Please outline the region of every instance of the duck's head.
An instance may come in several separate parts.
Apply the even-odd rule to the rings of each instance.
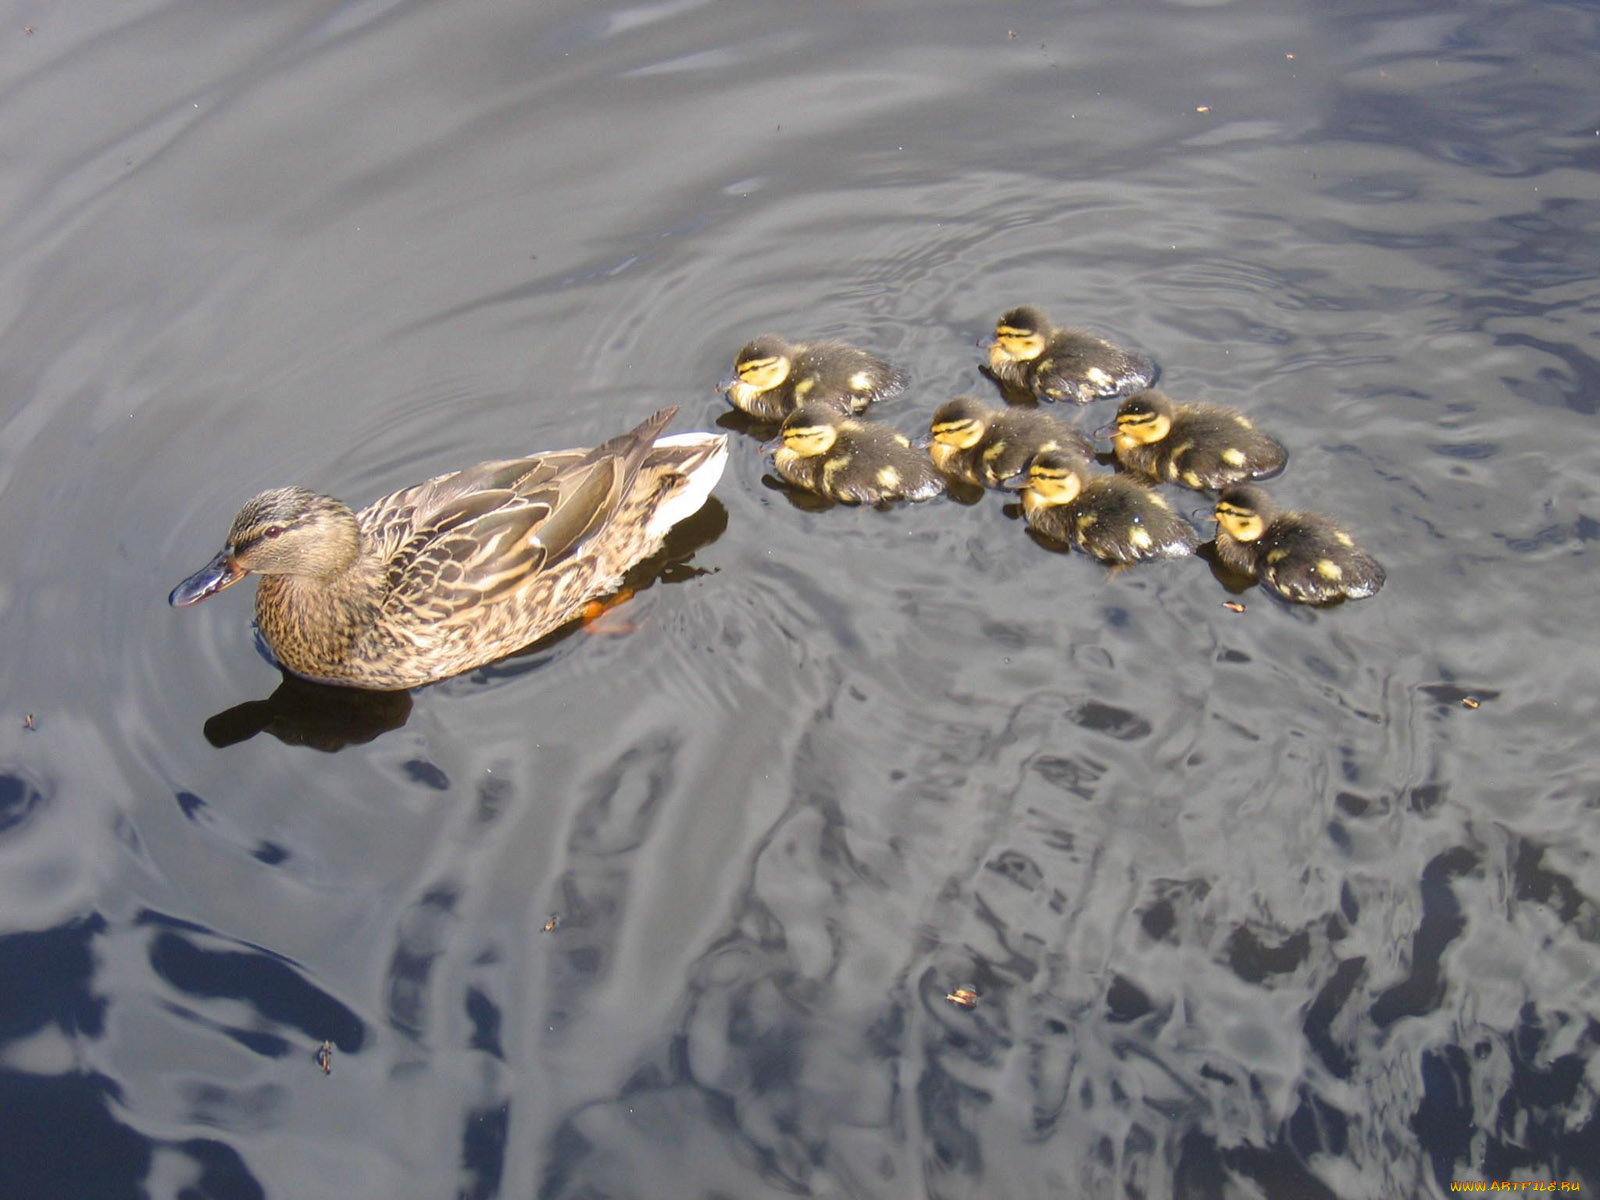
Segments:
[[[937,467],[944,469],[949,461],[959,452],[970,449],[979,443],[993,420],[994,411],[974,397],[960,396],[944,404],[934,413],[930,423],[931,440],[928,446],[930,456]]]
[[[174,607],[190,606],[234,584],[250,573],[328,578],[350,568],[360,553],[360,530],[352,511],[339,500],[300,488],[279,488],[260,493],[245,504],[233,521],[224,546],[205,567],[179,584],[168,597]]]
[[[1262,536],[1277,510],[1275,505],[1262,489],[1249,485],[1235,485],[1225,489],[1216,500],[1214,515],[1220,527],[1236,540],[1242,542],[1254,542]]]
[[[784,420],[778,440],[782,450],[801,458],[809,458],[825,454],[832,448],[847,417],[834,406],[823,404],[810,404],[799,407]]]
[[[1174,413],[1174,406],[1170,398],[1160,391],[1151,389],[1128,397],[1122,401],[1115,418],[1115,441],[1125,445],[1144,445],[1161,441],[1170,431]]]
[[[1071,503],[1079,495],[1088,472],[1087,464],[1078,456],[1058,450],[1046,450],[1035,456],[1029,466],[1022,498],[1025,510],[1030,513],[1043,509]]]
[[[746,344],[737,354],[734,370],[734,378],[726,390],[731,402],[740,407],[757,397],[782,385],[790,374],[793,356],[793,346],[781,337],[769,334],[759,336]]]
[[[990,366],[997,369],[1008,363],[1033,361],[1043,353],[1052,331],[1049,320],[1040,309],[1030,306],[1022,306],[1011,310],[1002,315],[996,324],[995,341],[989,348]]]

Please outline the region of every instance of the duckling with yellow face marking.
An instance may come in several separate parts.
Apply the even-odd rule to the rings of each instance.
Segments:
[[[1384,583],[1385,572],[1377,561],[1355,544],[1351,536],[1331,520],[1313,513],[1280,511],[1262,489],[1240,485],[1224,489],[1216,504],[1217,533],[1215,545],[1218,560],[1230,569],[1261,580],[1286,599],[1296,603],[1324,604],[1374,595]]]
[[[1042,311],[1029,305],[1010,310],[997,321],[994,341],[989,347],[989,371],[1001,384],[1030,393],[1041,401],[1069,400],[1082,404],[1098,398],[1121,396],[1149,387],[1156,377],[1153,361],[1082,330],[1054,327]]]
[[[935,466],[946,474],[981,487],[996,487],[1024,471],[1036,454],[1046,450],[1067,450],[1089,458],[1095,453],[1092,443],[1072,425],[1050,414],[1025,408],[993,409],[971,396],[960,396],[941,406],[932,416],[929,452]]]
[[[898,499],[925,500],[943,492],[945,483],[926,456],[912,447],[905,437],[886,427],[855,420],[830,405],[813,403],[800,407],[784,421],[774,456],[775,470],[789,483],[832,500],[848,503],[879,504]]]
[[[1207,403],[1176,404],[1162,392],[1152,389],[1130,396],[1121,403],[1116,417],[1113,447],[1118,461],[1124,468],[1159,481],[1176,483],[1198,490],[1214,489],[1245,481],[1266,478],[1283,470],[1288,454],[1279,442],[1256,429],[1249,419],[1234,409]]]
[[[1021,498],[1028,526],[1050,540],[1068,544],[1107,563],[1124,564],[1192,555],[1200,541],[1191,525],[1172,510],[1166,500],[1143,483],[1126,475],[1090,474],[1086,460],[1069,452],[1047,451],[1033,458]]]
[[[870,403],[898,393],[905,386],[905,373],[882,359],[856,347],[838,342],[792,343],[770,333],[753,339],[737,353],[734,379],[726,385],[726,396],[733,406],[763,421],[781,421],[802,404],[825,403],[851,414],[862,412]]]

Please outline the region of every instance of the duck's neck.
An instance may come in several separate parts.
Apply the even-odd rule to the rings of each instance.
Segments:
[[[362,551],[346,568],[322,575],[262,575],[259,581],[255,611],[260,632],[282,665],[298,674],[313,678],[329,678],[329,668],[349,662],[356,647],[378,621],[385,592],[385,580],[379,564],[363,544]]]

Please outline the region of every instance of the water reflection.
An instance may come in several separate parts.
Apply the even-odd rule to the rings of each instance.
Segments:
[[[1600,915],[1594,559],[1600,521],[1597,147],[1598,10],[1582,3],[1291,5],[1255,0],[993,5],[496,5],[212,6],[54,8],[6,45],[0,184],[0,505],[0,671],[13,707],[0,718],[0,1191],[30,1196],[872,1197],[1442,1196],[1457,1177],[1600,1186]],[[159,603],[186,543],[255,488],[294,478],[365,496],[505,447],[592,444],[633,412],[680,402],[692,424],[749,433],[710,388],[749,329],[793,327],[870,343],[913,376],[880,415],[906,433],[951,395],[986,390],[977,335],[1022,299],[1157,354],[1173,395],[1238,405],[1293,441],[1293,499],[1347,516],[1395,575],[1366,605],[1304,613],[1252,593],[1242,614],[1200,567],[1107,574],[1031,544],[994,496],[881,511],[806,511],[773,495],[750,440],[736,447],[697,545],[609,638],[571,634],[481,671],[395,699],[399,728],[350,731],[250,656],[247,606],[233,602],[180,623]]]

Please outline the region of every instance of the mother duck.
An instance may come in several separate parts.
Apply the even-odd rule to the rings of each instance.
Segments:
[[[411,688],[472,669],[526,646],[577,616],[587,601],[615,590],[628,568],[658,549],[671,527],[701,509],[726,464],[726,435],[699,433],[659,436],[678,409],[671,406],[602,445],[487,462],[387,495],[357,513],[335,498],[296,487],[268,490],[247,501],[234,520],[223,547],[207,565],[175,587],[168,600],[175,607],[191,606],[254,573],[260,576],[254,611],[261,634],[280,663],[294,674],[321,683],[384,690]]]

